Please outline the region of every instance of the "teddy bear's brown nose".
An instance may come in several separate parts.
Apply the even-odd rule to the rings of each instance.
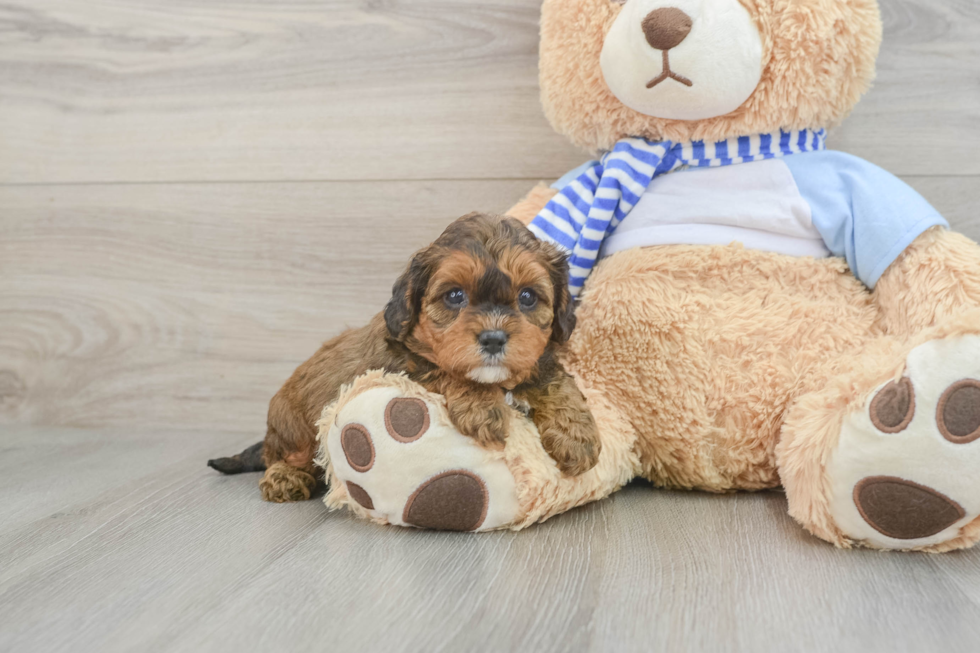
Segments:
[[[688,35],[692,28],[692,19],[682,10],[672,7],[664,7],[652,11],[643,19],[641,25],[647,41],[651,47],[660,50],[669,50],[680,44]]]

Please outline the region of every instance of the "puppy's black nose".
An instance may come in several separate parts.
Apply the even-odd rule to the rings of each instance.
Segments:
[[[680,44],[689,34],[693,25],[692,19],[680,9],[672,7],[664,7],[650,12],[641,22],[641,27],[650,46],[659,50],[669,50]]]
[[[499,353],[503,348],[507,341],[508,337],[504,331],[500,330],[487,330],[479,334],[478,341],[483,351],[491,355]]]

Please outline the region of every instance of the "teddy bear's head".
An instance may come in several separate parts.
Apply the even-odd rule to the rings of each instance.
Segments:
[[[540,81],[545,112],[554,127],[578,145],[592,151],[608,149],[622,137],[635,136],[656,140],[720,139],[786,129],[833,127],[851,110],[870,83],[881,38],[881,20],[876,0],[543,0],[540,57]]]

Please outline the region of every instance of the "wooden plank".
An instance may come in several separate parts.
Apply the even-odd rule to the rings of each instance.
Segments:
[[[156,430],[140,426],[123,429],[84,430],[65,428],[38,429],[19,425],[6,425],[2,432],[3,457],[0,461],[0,492],[4,498],[0,508],[0,547],[4,562],[0,569],[0,585],[23,569],[69,550],[98,530],[102,520],[147,501],[155,501],[170,494],[174,486],[187,477],[200,477],[205,469],[204,462],[219,452],[239,449],[251,443],[255,436],[239,433]]]
[[[70,448],[60,448],[61,458],[54,457],[33,482],[56,484],[62,475],[86,479],[90,496],[69,501],[59,511],[48,514],[45,504],[36,506],[35,522],[18,528],[0,527],[0,548],[5,562],[0,577],[0,650],[103,650],[154,650],[150,643],[161,628],[175,635],[184,621],[206,616],[205,605],[220,603],[234,587],[289,548],[326,516],[322,502],[308,502],[279,512],[261,501],[256,492],[256,474],[228,479],[202,466],[208,448],[229,445],[229,437],[196,433],[196,440],[177,433],[146,433],[123,437],[111,432],[106,436],[105,459],[120,466],[129,461],[116,454],[134,446],[144,454],[143,473],[125,483],[102,469],[78,466]],[[64,432],[56,439],[35,433],[20,440],[37,454],[67,439]],[[93,437],[78,431],[75,437],[83,442]],[[169,463],[175,457],[183,464]]]
[[[3,7],[11,29],[0,52],[0,182],[38,182],[482,178],[557,176],[580,163],[583,157],[547,126],[538,103],[536,60],[538,3],[533,0],[496,0],[491,4],[469,0],[363,3],[356,0],[276,1],[215,0],[206,4],[152,0],[121,3],[104,0],[80,4],[72,0],[14,0]]]
[[[389,300],[391,285],[404,268],[412,252],[430,242],[454,218],[475,208],[503,211],[530,188],[525,181],[367,183],[15,187],[0,188],[0,340],[0,419],[7,422],[239,430],[263,434],[267,401],[296,366],[312,354],[323,340],[365,322]]]
[[[873,89],[829,140],[830,146],[863,157],[899,175],[950,175],[977,174],[980,164],[976,153],[980,151],[980,85],[976,63],[980,58],[980,4],[973,0],[880,0],[885,30],[884,41],[878,63],[878,76]]]
[[[248,436],[240,433],[167,431],[163,432],[145,428],[90,430],[51,428],[44,431],[44,447],[35,441],[36,429],[19,425],[6,425],[3,430],[3,455],[0,464],[0,491],[5,499],[0,505],[0,519],[6,533],[37,518],[38,514],[62,516],[61,511],[79,502],[99,496],[109,487],[116,489],[144,478],[149,460],[152,469],[160,470],[182,462],[194,455],[201,464],[222,445],[232,447],[248,444]],[[11,571],[11,558],[6,558],[2,573]]]
[[[340,513],[327,513],[320,502],[284,505],[262,504],[255,487],[256,475],[223,478],[201,467],[200,455],[210,436],[160,432],[127,435],[44,429],[21,429],[15,441],[24,455],[44,455],[46,464],[34,474],[37,485],[53,485],[68,474],[89,488],[57,509],[36,495],[32,520],[14,527],[0,519],[0,649],[14,651],[317,651],[524,650],[545,651],[821,651],[972,650],[980,633],[980,549],[939,556],[838,550],[806,534],[787,515],[781,493],[718,495],[658,491],[636,483],[612,497],[519,533],[453,534],[374,526]],[[71,439],[83,443],[104,440],[103,459],[125,468],[132,453],[145,453],[142,474],[120,479],[95,466],[78,466]]]
[[[531,187],[524,181],[476,182],[310,183],[10,187],[0,188],[0,318],[0,421],[33,424],[230,430],[263,433],[267,401],[296,366],[315,351],[319,343],[349,326],[359,325],[383,307],[411,252],[431,241],[451,219],[476,207],[502,211]],[[980,240],[980,205],[976,178],[909,178],[961,230]]]
[[[463,0],[363,3],[356,0],[278,1],[213,0],[207,4],[145,0],[122,3],[106,0],[13,0],[0,9],[7,25],[0,56],[0,183],[163,181],[521,178],[553,178],[578,165],[585,157],[547,126],[537,99],[537,24],[540,0]],[[980,174],[980,90],[973,63],[980,58],[980,10],[974,0],[883,0],[886,34],[877,86],[832,138],[833,146],[859,154],[901,175]]]

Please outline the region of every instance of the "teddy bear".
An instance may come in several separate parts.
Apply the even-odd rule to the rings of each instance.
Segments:
[[[980,246],[949,228],[929,203],[893,175],[863,160],[825,148],[826,132],[840,123],[870,85],[883,29],[876,0],[544,0],[541,11],[540,82],[543,109],[554,128],[595,157],[550,186],[539,185],[507,213],[568,252],[578,323],[563,355],[598,424],[602,448],[597,466],[580,476],[564,477],[543,450],[533,423],[515,410],[505,446],[486,450],[453,429],[443,399],[399,376],[375,371],[357,379],[322,413],[318,461],[331,482],[326,504],[380,523],[468,531],[522,528],[610,494],[638,476],[658,487],[723,492],[783,487],[791,516],[811,534],[837,546],[939,552],[968,547],[980,539],[980,291]]]

